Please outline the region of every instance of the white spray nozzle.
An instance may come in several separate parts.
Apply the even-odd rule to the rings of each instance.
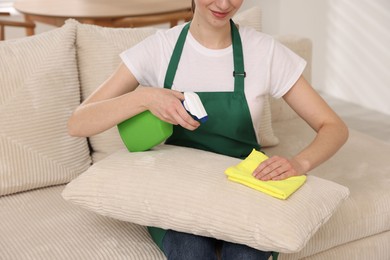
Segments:
[[[194,116],[203,123],[207,121],[208,117],[207,113],[199,97],[196,93],[192,92],[184,92],[184,96],[185,100],[184,99],[183,104],[185,108],[188,112]]]

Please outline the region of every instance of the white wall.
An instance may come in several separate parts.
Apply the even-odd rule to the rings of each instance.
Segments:
[[[390,115],[390,0],[384,0],[267,0],[245,0],[243,9],[256,5],[262,6],[263,14],[263,24],[264,32],[271,34],[296,34],[311,38],[313,42],[313,74],[312,83],[316,89],[329,95],[385,113]]]

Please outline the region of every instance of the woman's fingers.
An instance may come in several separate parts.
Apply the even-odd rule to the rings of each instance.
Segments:
[[[183,93],[176,91],[171,91],[171,94],[177,98],[179,102],[177,102],[170,107],[168,107],[167,114],[168,120],[170,120],[173,124],[182,126],[182,127],[187,129],[190,130],[194,130],[201,125],[200,124],[200,123],[193,119],[189,114],[184,107],[181,101],[185,99]]]
[[[194,130],[200,126],[200,123],[192,118],[189,114],[184,108],[183,106],[179,108],[177,112],[177,117],[176,119],[178,124],[185,128],[189,130]]]
[[[293,165],[291,161],[283,157],[273,156],[263,162],[257,167],[253,173],[254,177],[260,180],[266,181],[271,180],[282,180],[290,177],[299,175]]]
[[[154,114],[161,119],[169,123],[176,125],[180,125],[184,128],[190,130],[194,130],[199,127],[200,123],[193,119],[188,113],[185,109],[181,101],[185,99],[183,93],[177,91],[165,89],[157,89],[158,93],[155,95],[151,96],[151,101],[148,105],[148,109]]]

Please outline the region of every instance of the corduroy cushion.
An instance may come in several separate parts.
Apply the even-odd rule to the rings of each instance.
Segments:
[[[306,183],[287,200],[280,200],[228,180],[224,173],[225,169],[238,163],[239,159],[194,149],[167,145],[161,145],[149,152],[130,153],[123,149],[94,164],[89,170],[67,185],[63,193],[65,199],[103,215],[142,225],[153,226],[197,234],[248,245],[255,248],[288,253],[300,251],[316,231],[326,222],[349,193],[348,189],[338,184],[309,175]]]
[[[83,100],[87,97],[109,77],[117,67],[120,62],[119,54],[123,51],[133,46],[144,39],[148,36],[156,32],[156,29],[150,28],[117,29],[109,28],[103,28],[98,26],[83,24],[79,24],[77,32],[77,46],[78,60],[80,71],[80,77]],[[92,156],[94,163],[104,158],[108,155],[124,147],[119,135],[116,126],[102,133],[89,138],[92,150]],[[273,133],[271,122],[271,111],[269,101],[267,98],[264,103],[264,107],[260,129],[260,134],[261,138],[260,142],[262,146],[272,146],[278,144],[278,139]],[[234,19],[235,22],[244,26],[251,26],[260,31],[261,29],[261,11],[259,7],[254,7],[238,14]]]
[[[75,43],[76,29],[76,24],[70,21],[62,27],[46,33],[18,40],[0,42],[0,177],[0,196],[46,186],[66,183],[88,168],[91,161],[86,138],[72,138],[67,133],[66,121],[73,111],[80,103],[80,88],[78,78]]]

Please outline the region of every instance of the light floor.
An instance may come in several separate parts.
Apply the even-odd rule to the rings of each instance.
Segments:
[[[350,128],[354,129],[390,143],[390,115],[385,114],[365,108],[355,104],[345,102],[331,97],[326,95],[322,95],[327,102],[335,111],[346,123]]]

